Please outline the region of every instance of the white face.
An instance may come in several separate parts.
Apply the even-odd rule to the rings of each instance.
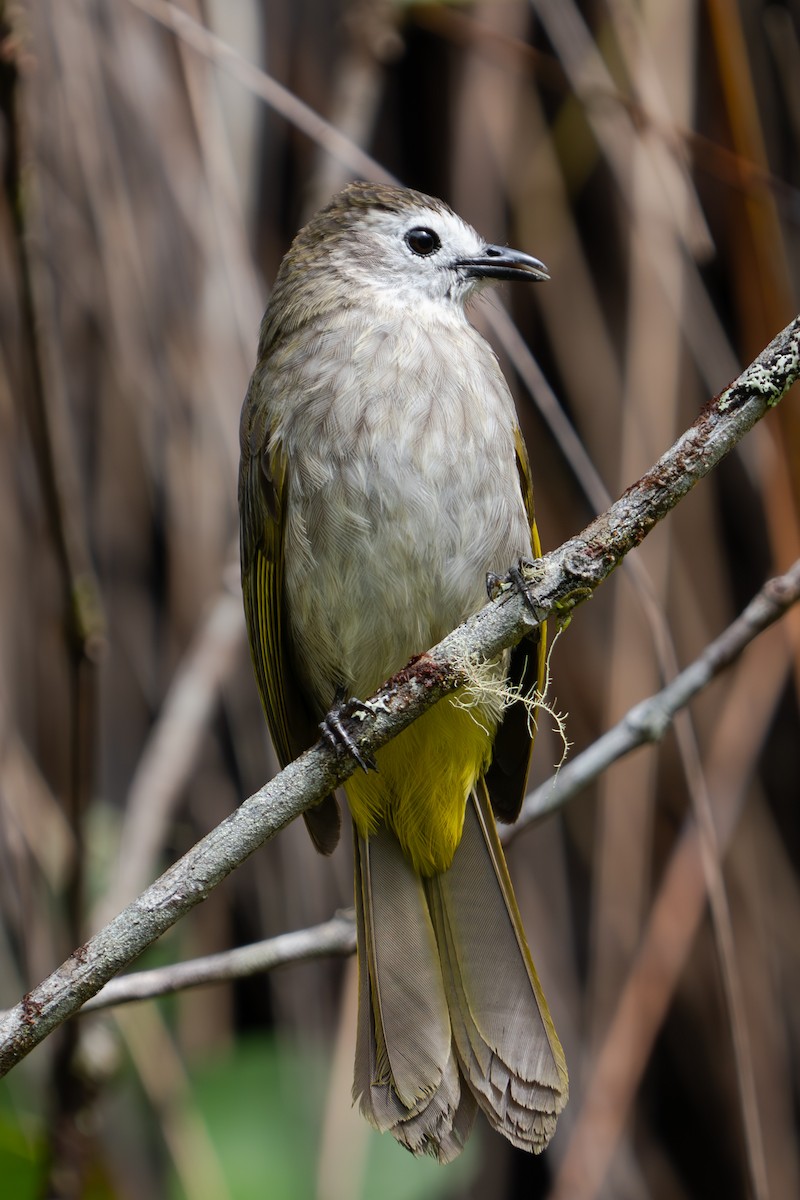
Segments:
[[[364,214],[359,224],[357,236],[342,235],[333,253],[336,267],[362,286],[377,287],[384,302],[392,297],[399,303],[441,302],[462,307],[481,282],[459,264],[486,254],[486,243],[471,226],[454,214],[419,206],[393,212],[375,208]]]

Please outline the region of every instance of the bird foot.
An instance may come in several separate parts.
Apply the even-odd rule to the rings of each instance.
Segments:
[[[320,729],[323,739],[335,750],[345,750],[366,773],[371,770],[377,771],[377,764],[371,756],[363,754],[345,725],[345,720],[362,720],[375,714],[370,705],[354,697],[345,698],[342,690],[338,690],[333,706],[320,724]]]
[[[499,575],[492,572],[487,573],[486,580],[487,593],[490,600],[501,599],[505,593],[514,591],[521,595],[525,604],[537,620],[541,620],[541,615],[531,597],[529,588],[531,584],[535,584],[540,577],[540,562],[523,557],[518,560],[517,564],[513,565],[505,575]]]

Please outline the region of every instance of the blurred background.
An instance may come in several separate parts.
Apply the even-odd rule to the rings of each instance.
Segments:
[[[0,1007],[11,1004],[275,771],[245,644],[238,578],[236,484],[238,420],[271,280],[296,228],[350,178],[386,175],[445,199],[486,236],[542,257],[553,277],[544,287],[500,291],[473,314],[495,343],[519,406],[534,473],[543,547],[555,548],[640,474],[796,312],[800,269],[800,3],[744,0],[488,0],[456,4],[334,0],[0,0],[0,907]],[[800,1097],[800,612],[755,642],[660,746],[637,752],[553,818],[517,836],[509,860],[527,930],[571,1070],[571,1102],[541,1160],[518,1153],[483,1126],[451,1168],[413,1160],[349,1108],[355,1016],[353,961],[329,959],[72,1022],[0,1083],[0,1189],[5,1197],[192,1200],[533,1197],[673,1200],[800,1196],[797,1120]],[[552,655],[552,694],[576,754],[717,635],[767,579],[800,557],[800,408],[795,394],[636,551],[648,584],[621,569],[575,617]],[[150,965],[189,958],[320,922],[352,901],[348,837],[331,860],[318,859],[298,822],[238,871],[145,957]],[[722,859],[723,898],[709,917],[693,812],[705,797],[713,812]],[[546,780],[562,753],[555,734],[541,729],[532,776]]]

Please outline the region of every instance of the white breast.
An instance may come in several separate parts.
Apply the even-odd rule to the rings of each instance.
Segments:
[[[307,328],[302,359],[289,344],[272,357],[269,381],[272,436],[283,447],[289,466],[285,552],[285,587],[296,659],[321,712],[329,708],[337,687],[364,697],[415,654],[422,652],[485,602],[485,573],[505,570],[521,555],[531,553],[531,540],[516,468],[513,403],[491,349],[465,320],[431,311],[381,325],[370,312],[358,320],[353,312],[317,331],[310,354]]]

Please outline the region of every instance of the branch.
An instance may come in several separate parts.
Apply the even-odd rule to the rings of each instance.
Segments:
[[[112,980],[80,1010],[80,1014],[139,1000],[150,999],[194,987],[252,976],[296,961],[306,961],[331,955],[348,956],[356,950],[356,928],[353,916],[340,913],[323,923],[313,927],[284,934],[230,950],[159,968],[141,971]]]
[[[528,795],[516,824],[502,828],[501,840],[506,844],[527,826],[562,808],[615,762],[642,745],[661,742],[678,713],[741,655],[745,648],[800,600],[800,559],[786,574],[768,580],[743,612],[689,666],[661,690],[638,704],[612,729]],[[202,958],[121,976],[105,985],[97,995],[83,1006],[81,1013],[134,1001],[154,998],[196,986],[239,979],[290,963],[332,955],[347,955],[355,952],[355,924],[352,917],[341,913],[322,924]]]
[[[516,643],[550,613],[562,615],[583,601],[699,480],[705,476],[780,399],[800,374],[800,316],[778,335],[746,371],[707,406],[698,419],[652,469],[582,533],[536,563],[528,601],[516,592],[507,592],[390,680],[371,700],[372,716],[354,724],[353,734],[363,755],[370,756],[462,681],[455,664],[478,656],[493,657]],[[0,1074],[4,1074],[150,944],[209,894],[233,869],[304,810],[341,784],[354,770],[354,762],[320,741],[239,807],[187,853],[116,918],[75,951],[63,965],[4,1016],[0,1026]]]

